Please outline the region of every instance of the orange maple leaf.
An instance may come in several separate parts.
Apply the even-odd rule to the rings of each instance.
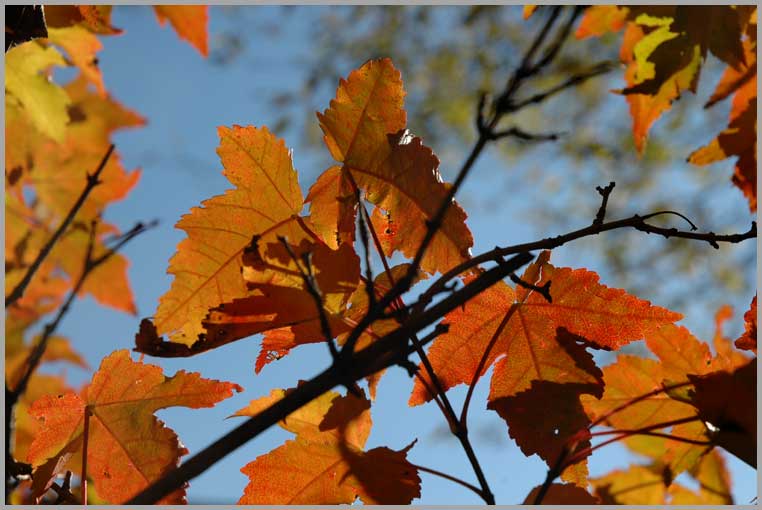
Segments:
[[[88,441],[88,476],[94,480],[97,495],[112,503],[119,503],[128,499],[177,465],[181,456],[187,453],[174,432],[153,415],[157,410],[175,406],[195,408],[209,407],[243,389],[236,384],[204,379],[197,373],[179,372],[169,378],[164,376],[160,367],[132,361],[128,351],[120,350],[106,357],[81,396],[74,393],[42,397],[31,405],[29,413],[46,425],[40,429],[29,449],[27,459],[35,468],[35,484],[44,490],[45,482],[58,472],[63,471],[69,458],[81,451],[82,441]],[[184,488],[162,499],[163,504],[184,502]],[[88,438],[83,437],[86,412],[91,414]]]
[[[505,284],[499,283],[468,302],[462,309],[451,312],[444,319],[450,326],[449,332],[437,338],[429,350],[429,359],[445,390],[459,383],[471,383],[487,347],[494,337],[495,343],[481,369],[481,376],[496,361],[489,397],[489,407],[497,411],[508,423],[510,433],[528,456],[536,452],[552,466],[567,440],[590,423],[579,402],[580,394],[601,395],[601,373],[580,343],[598,348],[617,349],[663,324],[678,320],[681,315],[651,305],[620,290],[608,288],[598,283],[596,274],[582,269],[556,268],[548,263],[549,252],[545,252],[525,272],[523,280],[542,287],[550,280],[552,303],[536,293],[519,286],[515,292]],[[565,409],[567,415],[563,423],[543,418],[541,409],[532,404],[547,399],[556,407]],[[584,485],[586,466],[582,463],[563,473],[564,479]],[[417,380],[410,399],[410,405],[420,404],[432,398]]]
[[[154,9],[160,25],[164,25],[168,20],[177,33],[179,37],[186,40],[200,52],[204,57],[208,56],[208,6],[202,5],[155,5]]]
[[[442,182],[438,169],[439,161],[431,150],[405,130],[406,116],[403,106],[404,91],[400,74],[388,58],[368,62],[340,82],[335,99],[331,101],[330,108],[318,114],[326,145],[336,161],[343,163],[341,172],[329,168],[331,179],[346,179],[349,183],[324,184],[311,194],[313,205],[330,201],[331,197],[321,197],[319,192],[334,194],[334,200],[348,201],[346,194],[335,195],[336,190],[354,189],[354,185],[365,191],[365,198],[392,217],[399,229],[389,246],[392,251],[400,250],[408,257],[413,257],[427,230],[427,221],[432,219],[447,194],[448,185]],[[449,208],[441,228],[436,234],[421,263],[421,268],[428,272],[443,271],[468,258],[473,239],[465,223],[466,213],[454,202]],[[342,228],[355,227],[346,217],[354,213],[352,208],[338,206],[333,216],[325,212],[316,217],[321,223],[320,232],[339,232],[339,238],[351,236],[348,232],[342,233]]]
[[[291,414],[279,423],[281,427],[296,434],[296,438],[249,463],[241,470],[250,480],[238,504],[350,504],[358,497],[366,504],[409,504],[413,498],[420,496],[420,480],[416,468],[406,460],[406,453],[413,445],[397,452],[382,446],[365,452],[364,447],[371,429],[370,403],[367,399],[350,395],[342,396],[334,392],[328,392]],[[288,391],[274,389],[269,396],[253,401],[245,408],[238,411],[235,416],[253,416],[284,397]]]

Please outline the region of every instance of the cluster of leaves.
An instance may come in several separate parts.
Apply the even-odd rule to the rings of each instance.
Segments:
[[[300,400],[278,423],[296,437],[241,468],[250,480],[239,503],[276,504],[409,503],[420,494],[420,471],[443,473],[412,464],[406,457],[416,440],[396,451],[385,447],[366,449],[373,396],[384,368],[399,363],[416,376],[409,405],[435,400],[466,449],[466,418],[474,385],[493,368],[487,405],[506,421],[508,432],[527,456],[536,454],[549,464],[548,479],[527,496],[526,503],[730,503],[728,476],[716,444],[752,464],[756,456],[756,360],[737,350],[720,332],[729,311],[719,314],[714,354],[685,328],[674,324],[683,316],[601,283],[593,271],[552,266],[549,251],[541,251],[520,277],[511,273],[515,288],[497,278],[424,324],[420,317],[437,294],[459,295],[449,281],[459,276],[466,291],[495,273],[484,261],[505,265],[504,255],[551,247],[565,243],[555,238],[472,257],[473,240],[463,210],[451,197],[457,187],[442,181],[434,152],[408,131],[402,77],[389,59],[371,60],[342,80],[328,109],[317,115],[325,144],[336,163],[323,172],[303,197],[288,147],[265,127],[242,126],[220,127],[218,154],[232,188],[194,208],[176,224],[187,233],[167,269],[175,278],[152,318],[142,320],[135,350],[156,357],[187,357],[263,332],[257,371],[303,344],[325,342],[335,358],[327,387],[346,385],[347,395],[324,390],[304,397],[308,382],[254,400],[235,415],[257,418],[288,401]],[[99,499],[122,504],[173,470],[186,450],[152,413],[167,406],[208,407],[242,389],[236,384],[209,380],[181,371],[168,379],[157,366],[133,361],[125,350],[106,356],[89,385],[77,392],[56,385],[32,384],[17,407],[15,456],[32,464],[32,497],[44,495],[57,475],[71,469],[93,482]],[[77,177],[64,181],[69,188],[82,189],[82,167],[95,168],[111,131],[143,121],[98,92],[89,93],[86,73],[66,88],[57,88],[39,74],[53,63],[50,44],[36,39],[8,52],[23,50],[5,87],[17,113],[6,118],[39,133],[39,140],[7,163],[6,201],[35,223],[18,223],[5,257],[23,271],[49,234],[33,245],[32,225],[59,226],[72,205],[72,195],[46,194],[44,186],[60,175],[38,178],[47,156],[60,166],[83,153],[91,159],[76,161]],[[102,183],[71,224],[84,226],[84,268],[115,228],[94,221],[106,205],[124,195],[134,183],[108,152],[101,166]],[[35,320],[59,306],[65,292],[89,292],[97,298],[104,274],[71,286],[82,265],[70,270],[72,248],[55,257],[62,240],[45,260],[33,282],[68,274],[60,295],[51,297],[30,285],[8,312],[9,317],[24,305],[36,312]],[[587,457],[609,441],[592,445],[598,436],[622,441],[650,462],[594,479],[588,478]],[[60,135],[45,107],[33,114],[22,80],[40,84],[42,98],[64,97],[66,115]],[[668,74],[659,67],[666,57],[659,57],[653,77],[641,69],[628,95],[640,103],[657,101],[662,85],[642,85]],[[642,338],[654,357],[619,355],[615,364],[599,369],[588,349],[613,351]],[[390,358],[349,373],[349,365],[401,336]],[[405,305],[400,291],[439,272],[443,275],[413,305]],[[747,331],[734,345],[756,353],[756,297],[745,317]],[[446,391],[462,382],[470,387],[459,421],[453,421]],[[82,363],[64,340],[47,339],[46,357]],[[627,227],[718,243],[714,236],[655,229],[636,217]],[[591,8],[582,24],[615,23],[622,10]],[[19,348],[5,359],[22,367],[31,346],[23,343],[26,324],[16,327]],[[599,190],[604,200],[590,234],[618,227],[603,223],[611,187]],[[496,137],[497,113],[489,124],[479,116],[480,145]],[[482,488],[459,481],[489,502],[490,495],[477,461],[471,460]],[[672,481],[680,473],[689,472],[703,487],[696,493]],[[176,487],[160,496],[163,503],[183,502],[184,488]],[[83,7],[75,27],[88,27],[93,10]],[[80,145],[93,142],[92,123],[98,122],[100,151]],[[375,277],[370,262],[373,248],[385,266]],[[417,332],[442,318],[432,334],[419,341]],[[387,259],[397,253],[411,262],[391,267]],[[366,375],[370,400],[354,381]],[[104,303],[131,312],[131,304],[100,299]],[[22,187],[32,185],[36,200],[29,205]],[[423,360],[418,368],[406,358],[415,351]],[[171,10],[158,9],[182,31]],[[93,8],[108,28],[108,12]],[[99,109],[78,97],[91,93]],[[637,65],[647,66],[649,53]]]
[[[264,128],[245,127],[221,128],[218,153],[234,189],[204,202],[177,224],[188,233],[168,267],[175,277],[172,287],[162,299],[152,322],[145,319],[137,339],[138,351],[157,356],[188,356],[258,333],[265,333],[256,370],[303,343],[338,340],[341,345],[368,311],[368,278],[360,276],[360,258],[355,254],[356,216],[362,213],[384,259],[398,250],[411,259],[449,186],[438,179],[436,157],[417,138],[405,131],[402,81],[389,60],[371,61],[342,81],[329,109],[318,115],[327,148],[340,166],[329,167],[317,180],[303,200],[286,145]],[[611,376],[597,368],[584,347],[613,350],[641,338],[662,347],[683,341],[690,333],[671,325],[682,316],[599,284],[593,272],[552,267],[545,251],[521,278],[539,289],[552,281],[551,303],[538,292],[498,283],[444,318],[450,329],[435,340],[427,356],[444,390],[461,383],[473,384],[495,363],[488,405],[506,420],[511,435],[527,455],[538,454],[552,466],[573,439],[577,457],[561,475],[565,481],[587,487],[586,457],[590,449],[588,431],[597,417],[616,407],[617,383],[605,384]],[[341,421],[328,411],[333,400],[344,398],[365,410],[371,402],[333,394],[315,401],[285,420],[284,427],[298,437],[242,469],[251,479],[241,503],[351,503],[358,495],[366,503],[409,503],[418,491],[410,488],[415,467],[404,462],[404,451],[377,453],[375,475],[363,468],[362,439],[346,435],[353,427],[370,427],[370,417],[359,418],[360,411],[346,412]],[[452,204],[420,266],[425,273],[445,272],[468,260],[471,238],[460,206]],[[661,387],[664,381],[688,381],[689,375],[735,369],[749,361],[736,352],[736,364],[683,366],[666,373],[653,367],[646,385],[624,387],[632,399]],[[652,399],[666,401],[694,420],[691,439],[704,433],[699,417],[704,410],[659,394]],[[617,429],[643,428],[645,432],[671,427],[670,416],[646,423],[611,420],[604,422]],[[400,266],[388,269],[372,286],[379,300],[407,268]],[[389,318],[372,323],[362,333],[365,346],[397,327]],[[413,406],[432,399],[432,382],[425,375],[416,382],[410,401]],[[255,401],[238,415],[255,415],[284,394],[280,389],[270,397]],[[696,346],[674,345],[674,349],[700,353],[707,347],[694,339]],[[322,311],[316,307],[310,281],[320,290]],[[707,445],[693,446],[693,460],[697,463]],[[672,473],[693,468],[687,460]],[[308,216],[299,216],[306,202],[310,207]],[[391,469],[401,470],[404,475],[390,476]],[[319,429],[321,439],[309,439]],[[366,202],[374,209],[364,214]],[[556,498],[565,491],[555,488]]]
[[[626,88],[619,92],[627,98],[633,122],[633,136],[638,151],[643,152],[651,125],[686,91],[696,92],[702,65],[709,52],[727,65],[721,80],[704,107],[710,107],[728,97],[733,96],[728,127],[707,145],[694,151],[687,159],[693,164],[704,165],[732,157],[738,157],[732,181],[748,199],[751,211],[756,211],[756,123],[757,11],[754,5],[736,6],[699,6],[595,6],[587,11],[576,33],[577,38],[595,37],[625,29],[619,57],[625,66]]]
[[[73,349],[68,339],[53,334],[58,321],[74,296],[90,296],[101,304],[129,314],[137,313],[127,274],[128,260],[115,250],[145,228],[139,224],[125,233],[101,219],[104,209],[125,197],[139,181],[141,171],[125,169],[117,152],[110,145],[113,132],[145,125],[145,118],[117,102],[106,90],[96,54],[103,48],[98,36],[116,35],[123,31],[111,25],[111,6],[19,6],[6,8],[5,119],[5,280],[6,310],[5,333],[6,400],[16,399],[12,442],[6,425],[6,449],[15,459],[32,464],[34,483],[22,485],[12,496],[17,503],[43,496],[61,470],[79,471],[85,410],[97,417],[90,430],[91,476],[96,482],[97,497],[107,501],[121,501],[145,485],[144,466],[155,476],[176,465],[184,452],[173,433],[150,415],[154,410],[173,405],[206,406],[230,395],[235,385],[207,382],[192,374],[180,374],[162,384],[160,368],[130,361],[124,352],[107,358],[90,386],[75,392],[62,377],[33,372],[37,363],[61,361],[88,368],[84,358]],[[207,55],[207,7],[156,6],[155,11],[160,24],[169,20],[180,36],[189,40],[202,54]],[[158,463],[152,455],[140,462],[122,445],[135,440],[133,447],[154,436],[164,449]],[[133,402],[133,409],[115,406],[128,395],[132,400],[138,387],[164,398],[149,405]],[[76,68],[78,75],[64,86],[52,80],[53,68]],[[46,316],[58,310],[59,316],[39,334],[33,333]],[[123,419],[137,412],[145,414],[136,422]],[[206,383],[210,397],[195,394]],[[66,435],[55,438],[50,436],[55,430]]]

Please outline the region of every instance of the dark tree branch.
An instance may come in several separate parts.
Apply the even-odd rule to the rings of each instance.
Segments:
[[[282,419],[332,388],[342,384],[342,375],[332,366],[297,388],[282,399],[246,421],[211,444],[152,484],[125,504],[149,504],[154,503],[205,471],[222,458]],[[408,351],[407,340],[410,335],[434,323],[447,313],[463,304],[529,262],[533,257],[526,253],[514,257],[501,266],[493,268],[481,274],[467,285],[422,313],[409,319],[405,324],[352,356],[351,363],[347,365],[353,379],[357,380],[389,366],[397,364],[400,354]]]
[[[93,174],[87,174],[85,187],[67,215],[48,241],[43,247],[35,259],[30,266],[22,279],[6,298],[5,307],[7,308],[15,303],[22,297],[25,290],[34,275],[50,252],[57,241],[73,220],[91,192],[101,182],[99,178],[109,159],[115,147],[112,143]]]

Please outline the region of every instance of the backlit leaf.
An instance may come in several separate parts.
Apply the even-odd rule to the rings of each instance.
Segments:
[[[289,153],[284,144],[265,128],[233,126],[219,128],[220,143],[218,153],[225,168],[223,173],[235,187],[224,194],[208,199],[183,217],[175,226],[186,231],[189,236],[178,245],[178,251],[170,261],[168,272],[175,276],[171,289],[161,298],[154,321],[158,334],[168,334],[172,342],[191,346],[204,330],[201,323],[211,307],[246,296],[248,292],[241,271],[243,251],[251,245],[254,236],[266,236],[274,242],[276,235],[289,235],[302,207],[302,197]]]
[[[42,73],[51,66],[66,66],[65,62],[59,52],[51,47],[44,47],[35,40],[11,48],[6,54],[5,71],[6,105],[9,97],[19,102],[35,127],[42,133],[59,142],[63,141],[68,120],[67,107],[70,102],[68,95],[61,87],[53,83]]]
[[[737,348],[747,350],[752,350],[756,355],[757,343],[757,297],[756,294],[751,303],[749,310],[744,314],[745,326],[745,332],[734,342]]]
[[[202,5],[155,5],[154,9],[160,24],[164,25],[168,20],[177,33],[179,37],[186,40],[200,52],[204,57],[208,56],[208,6]]]
[[[132,361],[127,350],[114,352],[103,360],[91,383],[81,394],[67,393],[59,397],[45,396],[35,402],[29,410],[30,414],[45,424],[30,447],[27,458],[36,468],[68,451],[78,452],[83,438],[84,415],[87,410],[91,411],[88,454],[88,475],[95,483],[98,495],[111,503],[124,502],[177,465],[181,456],[187,453],[174,432],[153,415],[157,410],[175,406],[195,408],[209,407],[243,389],[235,384],[203,379],[196,373],[178,372],[172,378],[164,376],[160,367]],[[161,500],[165,504],[182,502],[185,497],[183,488]],[[65,464],[57,466],[60,473],[65,468]]]
[[[238,504],[350,504],[358,497],[366,504],[407,504],[420,495],[420,481],[416,468],[407,462],[406,454],[412,445],[398,452],[381,446],[365,452],[364,446],[371,429],[370,404],[368,400],[350,395],[343,397],[333,392],[328,392],[288,416],[279,425],[296,435],[296,439],[289,441],[245,466],[241,471],[251,479]],[[235,416],[248,416],[256,414],[284,397],[287,391],[275,390],[269,396],[253,401],[245,408],[237,412]]]
[[[386,212],[399,227],[398,238],[391,245],[392,250],[401,250],[407,257],[412,257],[426,232],[426,222],[432,219],[446,195],[448,187],[442,181],[438,170],[439,160],[420,140],[405,132],[406,114],[402,106],[405,93],[399,73],[388,59],[370,61],[341,81],[335,98],[324,113],[318,114],[326,145],[336,161],[341,162],[346,173],[342,172],[339,178],[350,180],[364,191],[366,199]],[[442,226],[425,255],[421,267],[428,272],[443,271],[468,257],[473,240],[465,222],[466,215],[457,204],[451,204]],[[330,223],[347,229],[350,224],[344,213]],[[352,235],[345,231],[339,237]],[[339,184],[340,189],[346,189],[346,184]],[[337,213],[344,210],[339,207]]]

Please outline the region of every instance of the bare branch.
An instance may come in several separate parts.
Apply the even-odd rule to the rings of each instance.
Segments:
[[[101,182],[99,178],[109,159],[115,147],[112,143],[93,174],[87,174],[85,187],[62,222],[29,267],[25,275],[17,285],[6,298],[5,305],[6,309],[20,299],[32,278],[50,252],[57,241],[70,224],[82,206],[93,189]]]

